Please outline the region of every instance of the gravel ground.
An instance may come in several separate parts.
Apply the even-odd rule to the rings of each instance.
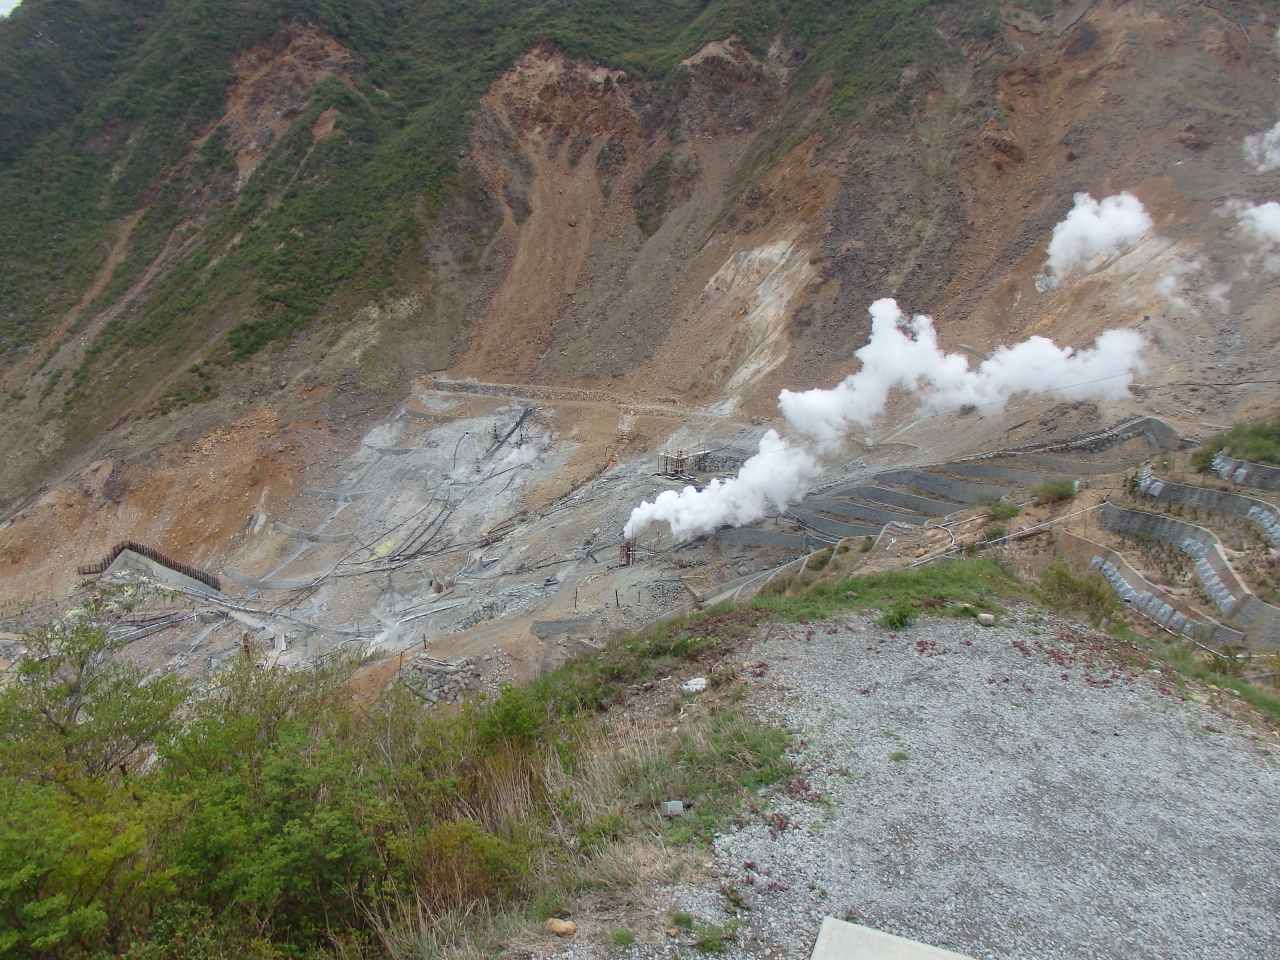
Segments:
[[[823,915],[842,917],[979,958],[1280,958],[1280,762],[1252,728],[1195,699],[1184,700],[1160,673],[1118,666],[1112,642],[1071,622],[1019,609],[991,629],[965,619],[929,618],[895,635],[863,617],[793,628],[777,626],[748,655],[768,665],[749,701],[760,716],[795,730],[801,777],[761,798],[758,811],[717,840],[713,875],[669,889],[662,899],[707,923],[740,923],[728,956],[807,957]],[[682,935],[601,954],[644,956],[692,952]],[[588,943],[578,942],[565,955],[590,956]]]

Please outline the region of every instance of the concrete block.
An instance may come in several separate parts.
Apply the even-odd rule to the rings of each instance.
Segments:
[[[665,801],[660,804],[659,811],[662,816],[671,817],[683,815],[684,809],[684,805],[682,801],[678,800],[672,800],[670,801]]]
[[[826,917],[823,922],[810,960],[972,960],[964,955],[895,936],[870,928]]]

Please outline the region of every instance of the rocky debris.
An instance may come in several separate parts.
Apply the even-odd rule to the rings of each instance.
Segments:
[[[401,682],[416,694],[432,704],[461,702],[469,693],[477,691],[480,687],[483,674],[480,657],[475,656],[452,662],[439,660],[419,654],[405,661],[401,675]]]
[[[660,580],[651,584],[648,589],[655,604],[663,608],[672,607],[691,599],[691,595],[683,583],[675,580]]]
[[[834,916],[976,957],[1032,957],[1072,960],[1103,956],[1251,958],[1270,954],[1280,932],[1274,910],[1280,780],[1270,736],[1184,694],[1157,668],[1101,634],[1062,618],[1013,603],[995,632],[967,618],[925,617],[906,631],[886,631],[869,616],[850,615],[801,627],[775,627],[745,655],[770,667],[767,675],[749,680],[751,708],[762,721],[794,730],[794,776],[751,802],[750,814],[715,836],[708,874],[667,888],[664,906],[693,915],[695,923],[740,925],[725,960],[808,956],[823,916]]]

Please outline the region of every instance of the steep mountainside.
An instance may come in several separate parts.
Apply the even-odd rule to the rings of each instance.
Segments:
[[[0,25],[0,65],[9,95],[0,110],[0,386],[3,390],[0,569],[12,595],[69,584],[70,559],[142,533],[218,565],[232,555],[243,516],[300,487],[409,397],[424,374],[572,390],[630,419],[643,404],[757,421],[775,416],[777,389],[833,384],[868,334],[867,304],[883,295],[936,318],[944,345],[978,354],[1033,332],[1081,346],[1106,327],[1138,325],[1153,341],[1141,410],[1170,416],[1192,434],[1273,404],[1277,335],[1276,273],[1231,204],[1280,197],[1280,173],[1249,163],[1241,144],[1280,117],[1275,11],[1260,3],[1091,2],[998,5],[980,0],[868,0],[864,2],[490,3],[130,2],[28,0]],[[1055,286],[1045,278],[1045,246],[1079,190],[1099,197],[1131,190],[1154,219],[1154,235],[1122,256],[1100,259]],[[582,456],[584,476],[645,446],[613,420]],[[192,454],[196,439],[226,434],[213,475]],[[672,427],[663,420],[645,440],[660,444]]]

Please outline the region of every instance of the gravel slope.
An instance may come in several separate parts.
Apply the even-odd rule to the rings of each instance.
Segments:
[[[748,655],[768,666],[751,699],[760,715],[796,730],[803,775],[716,843],[715,877],[671,888],[670,904],[708,922],[742,924],[730,956],[807,957],[822,916],[829,913],[978,957],[1057,958],[1280,958],[1280,763],[1252,729],[1174,691],[1159,673],[1117,666],[1111,641],[1063,619],[1020,609],[991,629],[963,619],[929,618],[895,636],[864,617],[802,627],[775,627]],[[646,956],[690,950],[684,935],[606,953]],[[582,958],[591,949],[580,941],[568,953]]]

